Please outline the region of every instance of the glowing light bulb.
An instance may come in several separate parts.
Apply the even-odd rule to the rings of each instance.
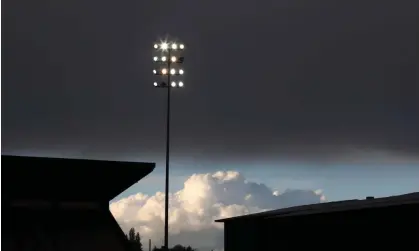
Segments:
[[[165,42],[164,42],[160,45],[161,49],[166,50],[168,49],[168,44]]]

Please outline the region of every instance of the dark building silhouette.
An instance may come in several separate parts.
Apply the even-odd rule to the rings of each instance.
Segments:
[[[128,243],[123,232],[109,211],[109,201],[154,170],[155,163],[142,163],[90,160],[30,157],[6,156],[2,155],[2,250],[14,250],[18,251],[35,250],[85,251],[99,250],[104,251],[108,250],[117,251],[130,249]]]
[[[385,250],[389,249],[396,250],[419,250],[419,192],[405,195],[382,198],[368,197],[364,200],[354,200],[324,203],[294,207],[219,220],[215,221],[224,223],[225,251],[270,250],[304,250],[308,249],[335,250]]]

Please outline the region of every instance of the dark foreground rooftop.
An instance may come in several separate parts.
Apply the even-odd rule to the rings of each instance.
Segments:
[[[364,200],[351,200],[314,204],[280,209],[253,214],[246,215],[223,219],[216,220],[216,222],[226,222],[238,220],[267,219],[282,217],[288,217],[304,215],[346,211],[353,210],[384,207],[413,204],[419,205],[419,192],[415,193],[412,193],[403,195],[379,198],[368,198]]]
[[[6,217],[2,218],[2,246],[2,250],[30,250],[89,251],[93,250],[110,251],[127,251],[131,250],[123,232],[109,210],[109,201],[132,185],[148,175],[154,168],[154,163],[143,163],[74,159],[9,156],[2,155],[2,212]]]
[[[97,160],[31,157],[2,155],[2,197],[9,200],[67,200],[90,201],[109,201],[153,171],[155,164],[150,163],[126,162]]]

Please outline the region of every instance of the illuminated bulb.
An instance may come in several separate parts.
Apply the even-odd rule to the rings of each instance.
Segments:
[[[157,49],[159,48],[159,45],[158,44],[154,44],[154,48]]]
[[[171,85],[172,87],[176,87],[176,82],[172,82]]]
[[[162,60],[163,62],[167,60],[168,59],[164,56],[163,55]]]
[[[162,48],[160,49],[167,50],[168,48],[168,44],[164,42],[163,42],[160,47]]]
[[[177,48],[177,44],[173,43],[175,44],[172,44],[172,49],[176,50]]]
[[[162,73],[163,75],[167,74],[167,69],[163,68],[165,69],[162,69]]]
[[[171,69],[170,72],[173,76],[176,72],[176,70],[175,69]]]
[[[154,82],[154,86],[157,87],[158,85],[158,83],[156,82]]]
[[[184,73],[184,72],[181,68],[179,71],[180,76],[181,75],[185,74]]]
[[[175,56],[172,56],[171,59],[172,62],[176,62],[176,60],[177,60]]]
[[[179,87],[183,87],[184,86],[183,82],[180,82],[178,83]]]
[[[180,49],[184,49],[184,45],[182,44],[180,44],[179,47]]]
[[[155,56],[153,59],[154,61],[158,61],[158,57]]]
[[[154,72],[152,73],[157,74],[157,71],[155,70],[152,71]]]

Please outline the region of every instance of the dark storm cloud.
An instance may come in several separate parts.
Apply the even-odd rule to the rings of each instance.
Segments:
[[[181,155],[234,158],[241,156],[253,157],[290,156],[294,158],[334,156],[361,149],[387,152],[397,155],[416,156],[419,152],[419,126],[418,49],[417,32],[418,4],[414,1],[389,1],[371,2],[343,1],[177,1],[163,5],[154,1],[113,2],[109,1],[67,1],[22,4],[11,0],[3,2],[3,71],[2,81],[3,151],[26,149],[56,149],[90,155],[99,153],[117,156],[140,152],[154,154],[164,150],[165,97],[163,92],[152,88],[151,44],[160,35],[173,34],[187,42],[185,90],[174,90],[173,107],[173,151]]]

